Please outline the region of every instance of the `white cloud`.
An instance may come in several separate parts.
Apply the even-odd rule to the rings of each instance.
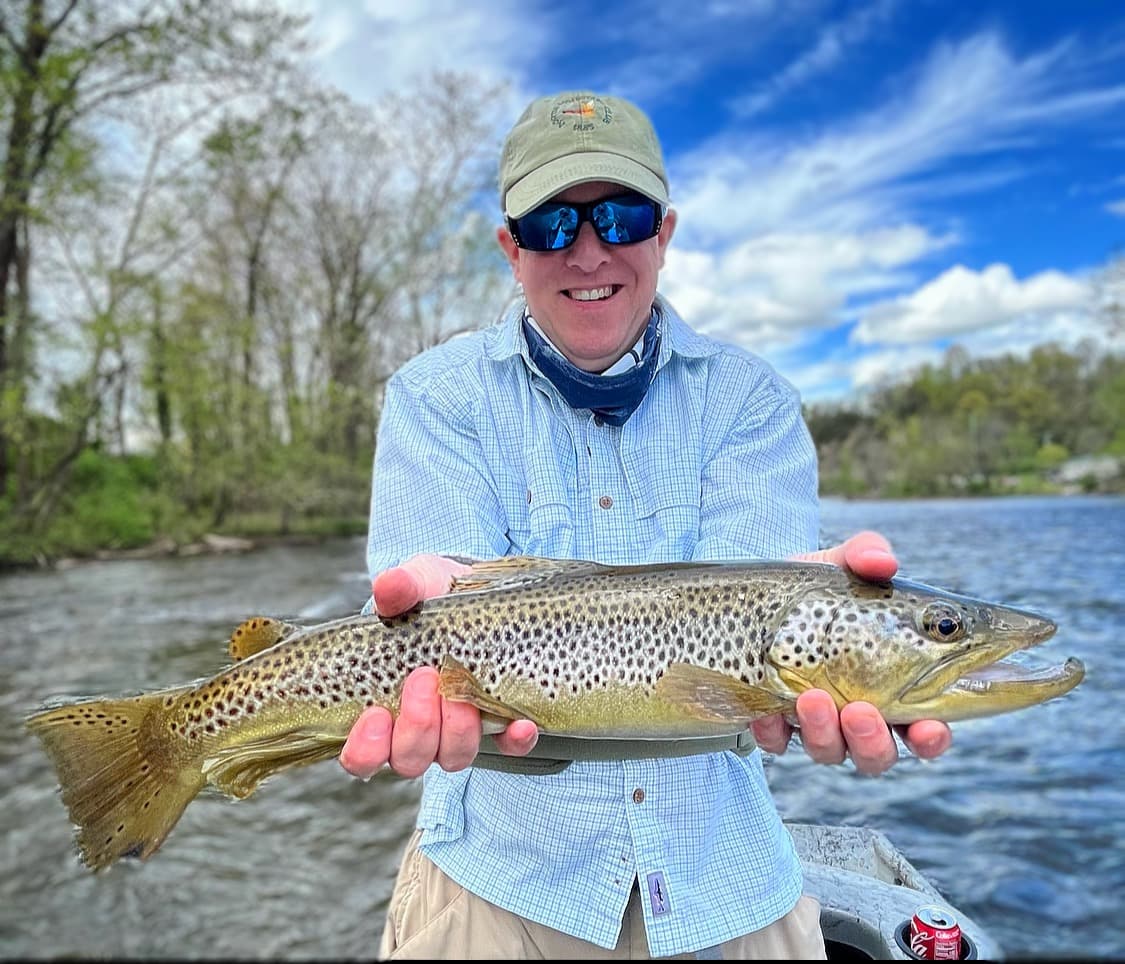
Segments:
[[[852,333],[852,340],[861,344],[884,343],[904,344],[983,331],[1013,324],[1034,322],[1037,328],[1058,318],[1071,318],[1090,307],[1090,286],[1058,271],[1045,271],[1019,282],[1006,264],[994,264],[979,273],[958,264],[909,295],[880,303],[869,309]]]
[[[551,16],[531,13],[515,0],[492,0],[487,4],[464,3],[460,0],[366,0],[361,4],[346,0],[285,0],[289,9],[309,15],[319,63],[324,76],[358,101],[372,103],[386,96],[397,96],[434,71],[472,72],[486,85],[512,81],[512,50],[518,51],[521,61],[533,61],[549,41]],[[498,112],[505,126],[511,122],[511,105],[505,103]],[[409,102],[402,103],[403,110],[410,110]]]
[[[823,329],[837,324],[848,299],[857,295],[893,291],[915,282],[902,268],[951,243],[954,238],[931,236],[916,224],[852,234],[775,233],[733,244],[721,251],[709,252],[671,245],[660,288],[684,316],[705,332],[759,351],[792,343],[803,329]]]
[[[1115,215],[1125,217],[1125,199],[1116,201],[1105,204],[1106,210]]]

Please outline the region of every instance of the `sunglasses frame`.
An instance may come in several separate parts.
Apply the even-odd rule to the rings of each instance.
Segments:
[[[542,203],[575,210],[578,216],[574,237],[567,245],[557,248],[531,248],[524,242],[519,229],[519,219],[507,217],[507,228],[518,248],[539,253],[553,253],[569,249],[576,242],[583,223],[589,222],[595,234],[601,242],[615,247],[636,244],[654,237],[659,233],[665,214],[664,206],[638,191],[629,191],[588,202],[567,202],[547,201]],[[611,241],[601,236],[592,217],[592,210],[602,203],[637,198],[651,205],[654,211],[654,225],[651,233],[645,237],[627,241]],[[539,205],[521,217],[527,217],[544,205]]]

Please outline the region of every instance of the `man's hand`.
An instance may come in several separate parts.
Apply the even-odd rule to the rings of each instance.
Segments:
[[[898,760],[898,750],[891,730],[873,704],[860,701],[850,703],[838,712],[831,696],[823,690],[808,690],[797,699],[796,709],[802,744],[811,758],[819,763],[838,764],[850,755],[859,772],[875,775],[888,769]],[[800,560],[832,563],[849,569],[861,578],[873,581],[889,580],[897,570],[897,562],[886,539],[877,533],[867,530],[832,548],[794,557]],[[937,757],[951,745],[952,733],[946,724],[936,721],[921,721],[894,728],[914,755],[926,759]],[[752,726],[758,744],[768,752],[781,753],[787,748],[793,729],[780,714],[755,721]]]
[[[342,767],[354,776],[367,779],[386,764],[403,777],[418,777],[434,762],[451,772],[468,767],[478,753],[481,736],[481,713],[469,704],[445,700],[438,693],[438,671],[428,666],[413,670],[405,680],[397,719],[380,706],[365,709],[352,728],[339,757]],[[377,575],[373,582],[373,596],[378,614],[389,617],[406,612],[426,599],[447,593],[455,576],[469,571],[470,567],[441,556],[420,554]],[[513,721],[504,733],[494,737],[499,748],[506,754],[525,755],[539,738],[536,726],[528,720]]]

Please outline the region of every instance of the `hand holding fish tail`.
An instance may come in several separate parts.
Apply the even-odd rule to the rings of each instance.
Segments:
[[[859,701],[851,703],[838,712],[831,696],[822,690],[808,690],[797,699],[796,712],[802,746],[812,759],[823,764],[838,764],[850,755],[859,773],[876,775],[889,769],[900,758],[893,733],[897,733],[915,755],[926,759],[938,756],[951,746],[952,732],[946,724],[932,720],[920,721],[904,726],[889,727],[873,704]],[[834,547],[794,557],[801,560],[832,563],[849,569],[861,578],[873,581],[889,580],[896,573],[898,565],[888,540],[879,533],[864,530]],[[759,746],[772,753],[784,753],[794,730],[782,715],[757,720],[752,726]]]
[[[478,753],[481,735],[481,713],[468,703],[445,700],[438,693],[438,674],[432,667],[419,667],[410,673],[404,684],[398,719],[377,705],[363,712],[353,727],[338,760],[351,775],[367,780],[386,764],[402,777],[418,777],[435,761],[447,771],[457,771],[469,766]],[[373,581],[373,598],[378,615],[389,617],[404,613],[426,600],[448,592],[455,577],[471,571],[467,565],[439,555],[419,554],[378,574]],[[505,733],[494,736],[501,752],[520,756],[531,750],[539,736],[533,723],[525,720],[512,722]]]

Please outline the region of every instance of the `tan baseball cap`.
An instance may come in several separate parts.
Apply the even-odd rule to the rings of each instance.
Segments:
[[[529,105],[509,133],[503,145],[499,174],[501,202],[506,215],[516,219],[570,186],[591,181],[611,181],[637,191],[667,207],[670,202],[661,148],[652,124],[646,114],[626,99],[583,91],[572,91],[539,98]]]

